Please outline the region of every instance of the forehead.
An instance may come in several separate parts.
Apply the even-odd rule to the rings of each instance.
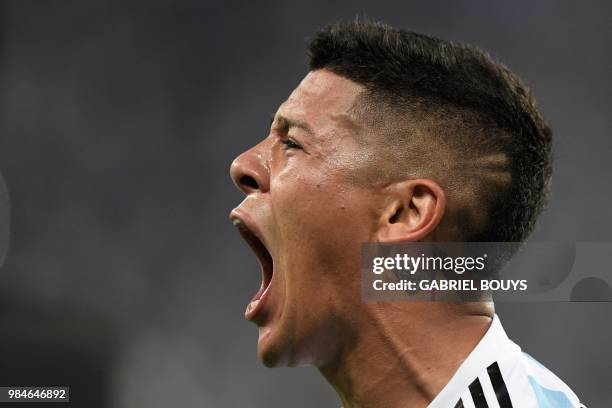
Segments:
[[[364,87],[352,81],[326,70],[317,70],[309,73],[281,106],[278,113],[282,115],[309,121],[314,121],[313,125],[317,125],[316,121],[329,120],[350,119],[350,112],[359,94],[363,91]]]

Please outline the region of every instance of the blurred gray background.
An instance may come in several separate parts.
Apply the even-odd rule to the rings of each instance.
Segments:
[[[270,115],[305,74],[305,38],[324,23],[364,15],[401,27],[480,45],[519,73],[531,84],[541,108],[555,129],[555,171],[552,201],[533,235],[534,240],[612,241],[611,125],[612,89],[612,7],[609,2],[343,1],[276,2],[140,1],[0,1],[0,166],[10,192],[12,209],[10,248],[0,275],[0,385],[71,385],[76,407],[339,407],[332,389],[310,368],[266,370],[256,361],[256,328],[242,320],[245,306],[261,280],[255,259],[227,220],[228,211],[242,199],[227,175],[233,157],[265,136]],[[512,338],[571,385],[590,408],[609,406],[612,356],[612,303],[499,304],[498,311]]]

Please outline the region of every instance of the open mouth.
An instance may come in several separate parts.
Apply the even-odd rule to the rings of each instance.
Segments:
[[[258,233],[240,218],[233,218],[232,221],[234,225],[238,230],[243,238],[254,252],[259,262],[262,273],[262,283],[260,288],[251,301],[247,309],[247,318],[250,312],[254,312],[257,306],[269,287],[273,276],[273,258],[260,237]]]

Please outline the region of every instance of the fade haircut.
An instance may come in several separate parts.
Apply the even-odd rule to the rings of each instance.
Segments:
[[[543,119],[527,86],[510,70],[473,46],[394,28],[378,22],[356,21],[326,26],[314,35],[308,46],[310,71],[325,69],[362,85],[364,89],[362,112],[377,111],[386,118],[377,120],[381,127],[394,127],[396,132],[385,131],[387,144],[391,144],[396,168],[419,168],[405,173],[415,177],[429,175],[439,178],[444,188],[453,193],[446,218],[453,220],[458,229],[458,237],[466,241],[521,242],[528,236],[547,201],[552,168],[551,161],[551,131]],[[438,169],[428,174],[425,167]],[[441,152],[452,152],[445,156]]]

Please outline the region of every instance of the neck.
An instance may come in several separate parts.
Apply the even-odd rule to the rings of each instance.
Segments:
[[[337,354],[335,361],[318,368],[339,394],[345,408],[379,408],[404,406],[417,407],[426,407],[443,388],[487,331],[494,313],[492,303],[464,304],[415,302],[405,303],[381,303],[363,303],[363,309],[359,311],[361,318],[355,322],[354,332],[359,334]]]

